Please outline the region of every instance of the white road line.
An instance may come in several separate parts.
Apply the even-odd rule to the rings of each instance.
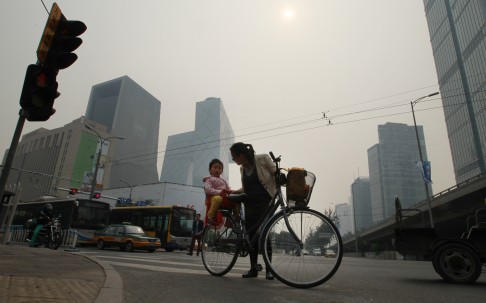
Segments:
[[[199,270],[185,269],[170,267],[158,266],[154,266],[139,264],[135,264],[120,262],[114,262],[106,261],[112,266],[120,266],[134,268],[160,272],[179,273],[188,274],[207,275],[211,275],[205,270]],[[230,272],[225,275],[225,276],[234,277],[241,277],[241,273],[234,273]]]
[[[204,267],[202,263],[201,264],[193,263],[189,263],[177,262],[158,260],[142,258],[124,257],[112,256],[100,255],[95,257],[102,259],[114,259],[121,260],[140,261],[153,263],[162,264],[172,265],[183,266],[195,266],[203,268]]]

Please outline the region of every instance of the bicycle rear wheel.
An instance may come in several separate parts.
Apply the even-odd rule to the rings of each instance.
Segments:
[[[223,225],[221,226],[217,226],[209,225],[205,227],[202,237],[202,249],[201,251],[203,264],[209,273],[216,276],[222,276],[231,270],[237,260],[239,243],[241,242],[241,236],[233,232],[232,228],[228,228]],[[227,221],[232,219],[226,218]]]
[[[283,212],[278,213],[270,219],[262,234],[261,245],[264,260],[268,269],[272,272],[277,279],[290,286],[298,288],[309,288],[317,286],[325,282],[332,277],[339,267],[341,262],[343,253],[342,240],[337,228],[329,218],[315,210],[298,208],[287,209],[288,219],[291,227],[304,244],[303,249],[292,237],[285,222]],[[263,244],[268,241],[272,244],[268,246]]]

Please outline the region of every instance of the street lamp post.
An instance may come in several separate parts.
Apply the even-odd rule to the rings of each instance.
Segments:
[[[92,200],[97,182],[97,176],[102,150],[104,143],[110,139],[118,139],[122,140],[126,138],[114,136],[106,138],[103,138],[95,129],[88,125],[85,125],[86,128],[96,133],[100,141],[100,146],[98,151],[97,156],[96,164],[91,186],[89,200]]]
[[[418,147],[419,154],[422,167],[422,171],[423,169],[423,157],[419,138],[416,121],[414,110],[414,105],[418,103],[420,101],[426,98],[434,96],[439,94],[439,92],[436,92],[419,98],[414,101],[410,101],[413,116],[415,131]],[[431,228],[434,228],[434,223],[433,219],[432,212],[430,197],[428,185],[424,177],[424,183],[426,195],[426,199],[428,207],[429,217]]]
[[[132,200],[132,186],[127,182],[123,179],[120,178],[119,180],[124,183],[127,184],[127,185],[130,189],[129,198],[130,204]]]

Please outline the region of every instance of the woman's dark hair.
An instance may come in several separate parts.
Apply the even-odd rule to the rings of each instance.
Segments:
[[[222,162],[223,161],[221,161],[218,159],[214,159],[210,161],[209,166],[209,171],[213,165],[218,163],[221,164],[221,165],[224,169],[224,166]]]
[[[230,151],[232,154],[237,156],[242,155],[251,163],[253,164],[255,161],[255,152],[251,144],[245,144],[241,142],[236,142],[238,143],[234,143],[230,148]]]

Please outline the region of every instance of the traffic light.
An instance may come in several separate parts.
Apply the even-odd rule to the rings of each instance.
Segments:
[[[82,44],[82,40],[78,36],[85,32],[86,26],[83,22],[79,21],[67,20],[56,3],[53,3],[46,25],[37,50],[38,64],[28,66],[20,101],[20,104],[28,121],[46,121],[55,113],[54,104],[54,100],[61,94],[57,91],[58,85],[56,78],[60,69],[65,69],[74,63],[78,58],[76,54],[72,53],[75,50]]]
[[[70,188],[69,195],[73,195],[77,194],[78,190],[77,188]]]
[[[100,199],[101,197],[101,193],[97,192],[95,192],[94,194],[93,192],[93,197],[92,198],[96,199]]]
[[[74,63],[78,58],[76,54],[72,53],[75,50],[82,44],[82,39],[78,37],[86,31],[87,27],[83,22],[79,21],[67,20],[56,3],[53,3],[50,14],[43,33],[37,52],[37,56],[40,63],[44,66],[54,70],[65,69]]]
[[[58,84],[56,78],[57,71],[37,65],[32,64],[28,66],[20,99],[20,104],[25,113],[25,115],[28,121],[47,121],[51,115],[55,113],[55,109],[53,107],[55,97],[56,98],[60,95],[57,91]]]

